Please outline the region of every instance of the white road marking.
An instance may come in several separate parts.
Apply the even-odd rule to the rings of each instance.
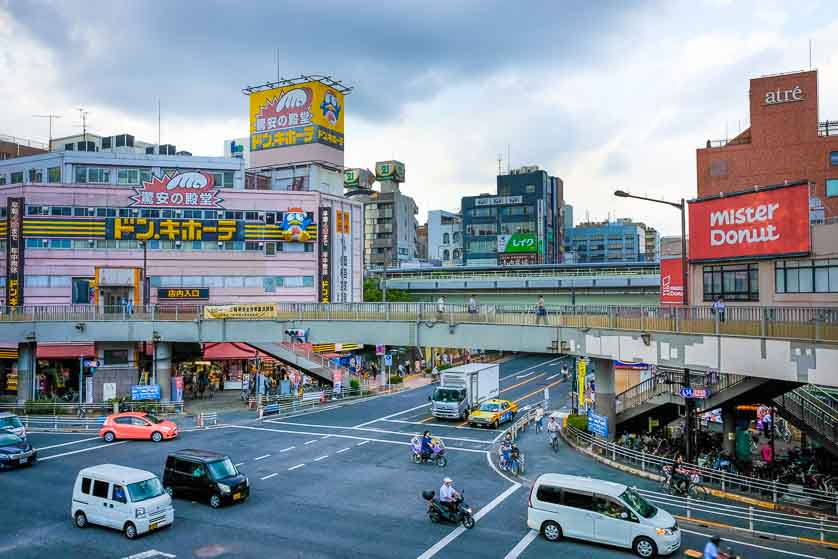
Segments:
[[[345,426],[298,423],[275,420],[267,420],[266,423],[270,423],[280,425],[319,428],[344,430],[349,431],[357,430],[358,431],[413,437],[419,434],[418,432],[409,432],[395,431],[373,428],[343,427]],[[466,438],[448,437],[443,438],[449,440],[482,444],[490,444],[492,440]],[[317,441],[311,441],[304,444],[309,444]],[[322,435],[322,433],[317,433],[317,435]],[[329,436],[338,436],[336,435],[326,435]]]
[[[426,407],[430,406],[430,403],[426,403],[415,407],[395,413],[363,423],[354,426],[354,428],[360,428],[376,422],[388,419]]]
[[[258,461],[269,457],[271,456],[271,454],[268,454],[264,455],[254,458],[254,461]]]
[[[356,446],[361,446],[366,444],[371,441],[367,440],[363,440],[363,441],[357,444]]]
[[[544,362],[543,362],[521,370],[513,372],[507,376],[501,378],[498,380],[503,381],[508,379],[517,378],[515,375],[521,373],[540,367],[544,367],[551,363],[553,363],[566,357],[564,356]]]
[[[288,468],[288,472],[289,471],[295,470],[304,466],[306,464],[302,463],[304,464],[299,464],[292,467]]]
[[[431,423],[423,423],[420,421],[412,421],[388,419],[389,420],[380,420],[383,422],[406,424],[421,425],[425,427],[431,426],[435,429],[440,428],[445,428],[461,430],[472,430],[477,431],[486,432],[486,428],[479,428],[455,425],[451,425],[438,423],[429,424]]]
[[[509,477],[496,467],[491,458],[491,451],[486,451],[485,453],[487,461],[492,469],[501,477],[513,484],[517,482]]]
[[[416,559],[429,559],[435,555],[449,544],[466,530],[463,526],[459,526],[423,553]],[[489,503],[478,511],[473,517],[476,523],[507,498],[519,488],[521,484],[515,483],[508,488]]]
[[[822,557],[814,556],[786,550],[764,546],[726,538],[722,538],[722,540],[736,544],[775,552],[810,559],[823,559]],[[701,536],[705,538],[711,538],[710,534],[689,530],[681,528],[682,532],[688,533]]]
[[[273,473],[266,476],[260,478],[261,480],[265,480],[269,479],[278,475],[278,473]]]
[[[294,449],[295,447],[296,446],[293,446],[285,448],[281,450],[280,449],[280,453],[288,452],[289,451]]]
[[[531,371],[531,372],[521,375],[517,375],[516,379],[517,378],[519,379],[528,377],[536,373],[536,371]]]
[[[517,559],[533,540],[538,536],[538,532],[534,530],[530,530],[518,543],[503,559]]]
[[[229,425],[228,428],[256,430],[287,434],[302,435],[321,435],[320,433],[304,432],[300,431],[286,430],[274,428],[260,427],[241,425]],[[412,444],[409,442],[395,441],[348,435],[335,434],[330,436],[334,438],[340,438],[363,441],[356,446],[372,442],[376,442],[388,444],[393,444],[405,446]],[[450,450],[484,454],[488,451],[482,450],[470,449],[450,446],[446,446],[446,450]]]
[[[83,442],[95,440],[103,440],[98,436],[96,437],[91,437],[63,443],[51,445],[43,447],[35,448],[36,451],[40,451],[60,447],[77,444]]]
[[[317,442],[317,440],[311,440],[306,442],[303,444],[307,445]]]
[[[339,454],[350,450],[350,447],[346,447],[348,448],[344,448],[337,451],[336,454]]]
[[[39,456],[38,461],[44,461],[65,456],[86,452],[106,447],[124,444],[129,441],[120,441],[118,442],[108,443],[91,447],[48,456],[44,457]]]
[[[173,554],[164,553],[153,549],[143,552],[124,557],[123,559],[139,559],[159,558],[173,559],[177,556]]]
[[[314,459],[314,462],[317,462],[322,460],[328,458],[328,455],[325,455]]]
[[[553,379],[560,375],[562,373],[559,373],[555,374],[546,378],[545,381],[548,381]]]
[[[234,464],[235,467],[238,467],[244,464],[246,462],[242,462]]]

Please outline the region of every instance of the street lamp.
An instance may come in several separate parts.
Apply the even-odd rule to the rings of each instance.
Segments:
[[[681,213],[681,257],[682,271],[683,297],[682,301],[684,306],[689,306],[688,288],[686,230],[686,204],[685,199],[681,199],[680,203],[633,195],[623,190],[616,190],[613,194],[617,197],[626,198],[632,198],[671,206],[677,208]]]

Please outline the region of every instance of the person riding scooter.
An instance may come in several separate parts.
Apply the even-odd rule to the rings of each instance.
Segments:
[[[451,513],[456,513],[459,500],[461,499],[461,495],[453,486],[453,480],[447,476],[443,481],[443,485],[441,486],[439,491],[440,501],[445,506],[446,506]]]
[[[423,459],[427,459],[431,456],[432,452],[432,438],[429,431],[425,430],[423,434],[421,440],[421,455]]]

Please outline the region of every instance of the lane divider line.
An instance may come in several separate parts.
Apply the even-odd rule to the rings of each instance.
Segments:
[[[528,377],[536,373],[534,372],[536,371],[531,371],[531,372],[521,375],[517,375],[516,379],[517,378],[519,379]]]
[[[694,517],[689,518],[681,515],[674,515],[672,516],[681,522],[686,522],[709,528],[714,528],[725,529],[737,532],[751,533],[750,529],[735,526],[719,522],[706,520]],[[771,534],[775,540],[796,542],[810,544],[818,545],[834,549],[838,549],[838,542],[788,535],[787,534]]]
[[[95,440],[102,440],[99,436],[81,439],[63,443],[57,444],[36,448],[34,449],[38,452],[49,449],[77,444],[83,442]]]
[[[791,551],[764,546],[737,540],[726,538],[720,538],[724,541],[730,542],[739,545],[770,551],[801,557],[808,559],[823,559],[825,558]],[[710,534],[684,529],[682,527],[681,531],[687,533],[700,536],[706,538],[711,538]]]
[[[547,381],[551,380],[556,377],[560,375],[562,373],[556,373],[558,374],[551,375],[551,376],[546,378]]]
[[[506,376],[499,379],[500,382],[512,378],[517,374],[523,373],[530,370],[535,369],[539,367],[544,367],[550,364],[560,360],[566,358],[566,355],[561,357],[555,358],[517,371],[515,371]]]
[[[368,440],[364,440],[364,441],[357,443],[356,447],[357,446],[361,446],[366,444],[370,441]]]
[[[401,415],[426,407],[430,406],[430,403],[426,403],[415,407],[395,413],[363,423],[353,426],[356,428],[364,427],[370,424],[383,420],[392,418]]]
[[[278,425],[283,425],[289,427],[308,427],[322,429],[331,429],[349,431],[356,431],[412,437],[420,433],[414,432],[395,431],[376,428],[363,428],[345,427],[337,425],[328,425],[288,422],[276,420],[268,420],[262,423],[268,423]],[[481,444],[488,444],[492,441],[488,439],[477,439],[447,436],[443,439],[448,440]],[[325,436],[321,433],[312,433],[322,437],[321,439],[337,435],[330,434]],[[304,444],[309,444],[317,440],[313,440]]]
[[[90,451],[106,447],[119,445],[121,444],[125,444],[129,441],[118,441],[120,442],[107,443],[100,445],[95,446],[68,452],[57,454],[44,457],[39,457],[38,460],[40,462],[66,456]]]
[[[299,464],[288,468],[288,472],[289,471],[295,470],[304,466],[306,464],[302,463],[304,464]]]
[[[244,464],[246,462],[240,462],[233,465],[236,467],[238,467]]]
[[[317,440],[311,440],[306,442],[303,444],[308,445],[319,441]]]
[[[336,454],[339,454],[350,450],[350,447],[348,447],[337,451]]]
[[[285,449],[280,450],[280,454],[281,453],[287,452],[296,448],[295,446],[290,446],[292,447],[283,448]]]
[[[328,455],[324,455],[314,459],[314,462],[318,462],[327,458],[328,458]]]
[[[516,545],[509,553],[507,553],[504,559],[517,559],[530,544],[538,535],[538,532],[534,530],[529,530],[527,533]]]
[[[255,458],[252,460],[257,461],[270,457],[271,455],[272,454],[267,454]]]
[[[278,475],[278,473],[274,473],[270,474],[260,478],[260,480],[265,480],[269,479]]]

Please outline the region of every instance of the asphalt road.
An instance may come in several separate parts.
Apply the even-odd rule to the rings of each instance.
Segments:
[[[39,448],[41,461],[36,467],[0,473],[0,526],[0,557],[31,558],[118,558],[151,559],[200,557],[411,558],[536,558],[567,554],[574,557],[631,557],[627,552],[583,543],[550,544],[539,537],[529,537],[525,522],[528,483],[507,479],[493,468],[487,454],[499,432],[430,419],[427,399],[432,386],[407,392],[348,403],[328,410],[280,419],[254,420],[197,431],[184,431],[178,440],[160,443],[133,441],[107,444],[89,435],[31,434],[32,443]],[[96,527],[80,530],[73,525],[69,512],[73,480],[81,468],[106,462],[147,469],[160,475],[167,453],[189,447],[226,452],[251,479],[252,495],[248,501],[213,511],[207,504],[175,500],[175,525],[129,542],[117,531]],[[551,399],[566,398],[566,384],[559,382],[561,363],[551,356],[522,356],[501,365],[501,395],[523,406],[541,400],[544,387],[550,387]],[[478,524],[468,533],[452,525],[435,525],[428,521],[420,491],[439,488],[442,476],[451,476],[477,512]],[[533,439],[528,474],[540,470],[594,472],[606,479],[615,473],[565,448],[558,457],[538,458],[539,439]],[[446,469],[410,463],[409,438],[426,428],[445,439],[450,461]],[[755,548],[742,555],[765,557],[829,557],[831,552],[818,548],[798,546],[796,555]],[[685,548],[703,546],[704,537],[685,534]]]

